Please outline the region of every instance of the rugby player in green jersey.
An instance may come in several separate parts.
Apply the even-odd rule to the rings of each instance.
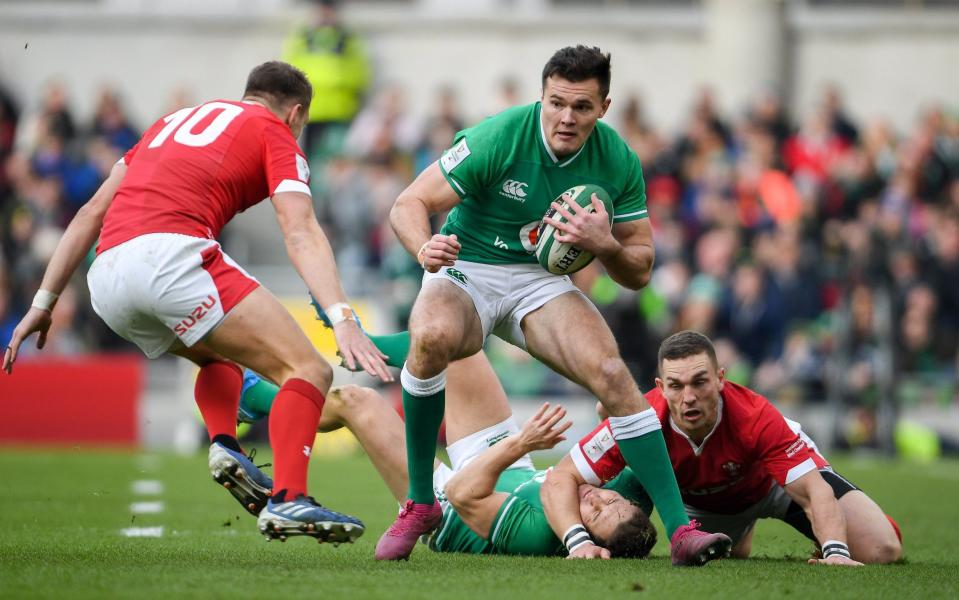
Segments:
[[[556,240],[572,243],[594,254],[616,282],[635,290],[648,283],[654,258],[651,229],[646,213],[644,184],[639,159],[610,127],[598,122],[609,108],[610,60],[600,49],[580,46],[561,49],[547,62],[542,75],[542,101],[509,109],[457,134],[450,149],[400,194],[391,212],[391,223],[400,240],[427,272],[410,318],[411,352],[401,373],[406,430],[409,489],[403,511],[377,544],[376,559],[407,559],[419,536],[436,528],[443,516],[433,492],[432,477],[436,435],[444,414],[446,370],[451,361],[476,354],[491,333],[526,350],[553,369],[588,388],[610,412],[612,433],[626,460],[653,499],[672,543],[673,564],[695,564],[706,548],[728,543],[728,538],[699,531],[689,523],[669,461],[658,418],[645,401],[620,356],[615,339],[597,310],[566,276],[551,275],[537,264],[531,235],[554,199],[575,185],[587,183],[601,186],[612,200],[613,218],[594,194],[595,214],[575,206],[572,213],[552,203],[567,222],[548,221],[558,229]],[[441,234],[432,235],[429,216],[450,210]],[[600,556],[602,548],[586,543],[570,555],[577,557]],[[570,522],[563,530],[582,525]]]
[[[571,548],[596,541],[609,551],[603,557],[645,557],[656,542],[656,532],[647,515],[652,513],[652,502],[629,469],[603,487],[581,485],[577,495],[584,532],[570,531],[565,544],[551,530],[539,494],[548,472],[534,469],[528,452],[555,447],[570,424],[559,424],[566,411],[545,405],[520,430],[512,414],[505,393],[483,352],[449,365],[449,409],[446,415],[447,450],[452,468],[435,460],[432,482],[443,511],[442,522],[429,539],[429,546],[433,551],[484,554],[566,556]],[[404,425],[391,404],[374,390],[350,385],[330,390],[318,430],[326,433],[346,426],[357,438],[394,497],[402,503],[408,488]],[[241,420],[255,420],[268,414],[278,388],[247,371],[240,412]],[[396,354],[406,355],[401,344],[394,347]]]

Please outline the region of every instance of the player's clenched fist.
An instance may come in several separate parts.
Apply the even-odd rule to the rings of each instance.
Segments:
[[[423,244],[417,254],[417,259],[423,269],[431,273],[435,273],[445,266],[452,266],[455,262],[462,247],[455,234],[449,236],[441,234],[436,234],[429,240]]]

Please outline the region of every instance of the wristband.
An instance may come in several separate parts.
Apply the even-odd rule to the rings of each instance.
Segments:
[[[51,312],[59,296],[58,294],[45,290],[41,289],[37,291],[32,302],[32,307],[49,312]]]
[[[850,552],[846,543],[836,540],[827,540],[822,546],[822,553],[824,560],[834,555],[840,555],[846,558],[851,558]]]
[[[331,328],[341,322],[348,320],[352,320],[357,321],[356,316],[349,304],[342,302],[330,306],[324,309],[329,319]]]
[[[563,541],[570,555],[577,549],[585,544],[593,544],[593,541],[586,529],[582,524],[577,523],[568,529],[564,535]]]
[[[417,259],[421,267],[425,270],[426,266],[425,265],[426,258],[425,251],[430,241],[431,240],[427,240],[420,248],[417,254]]]

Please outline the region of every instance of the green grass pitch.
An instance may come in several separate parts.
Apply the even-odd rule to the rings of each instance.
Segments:
[[[272,597],[365,598],[481,598],[485,599],[634,598],[959,598],[959,462],[943,462],[922,466],[891,462],[837,460],[838,470],[872,494],[901,524],[905,540],[905,559],[901,564],[852,570],[805,565],[810,545],[786,526],[761,521],[755,537],[753,560],[720,561],[699,569],[676,569],[668,564],[668,547],[662,538],[649,560],[569,561],[561,559],[444,555],[419,547],[409,562],[382,564],[372,560],[374,542],[395,514],[396,506],[364,456],[313,460],[310,487],[323,503],[363,518],[369,530],[355,545],[322,546],[305,537],[267,544],[255,529],[254,521],[207,475],[205,455],[188,457],[71,450],[47,451],[0,449],[4,493],[0,518],[0,598],[154,598]],[[134,480],[160,480],[164,491],[156,495],[136,495],[131,487]],[[164,527],[160,538],[127,538],[121,532],[124,528]],[[163,501],[163,512],[132,515],[131,502]]]

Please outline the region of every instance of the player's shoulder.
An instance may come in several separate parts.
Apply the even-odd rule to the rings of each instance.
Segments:
[[[666,398],[658,387],[654,387],[644,395],[648,403],[655,411],[661,422],[664,423],[668,417],[668,406]]]
[[[722,391],[725,417],[730,426],[742,435],[747,436],[751,434],[758,436],[769,426],[784,422],[784,418],[775,406],[764,396],[744,386],[727,381]]]

